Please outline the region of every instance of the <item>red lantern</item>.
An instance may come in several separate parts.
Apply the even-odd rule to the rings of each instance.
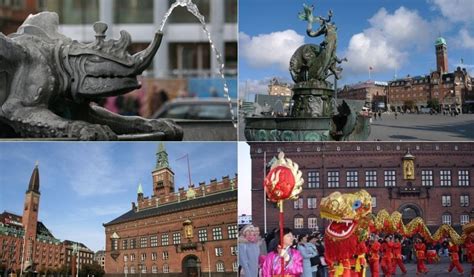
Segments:
[[[277,166],[270,171],[266,177],[264,181],[264,185],[267,196],[272,202],[277,202],[280,200],[284,200],[288,199],[291,195],[295,184],[295,180],[294,176],[292,172],[288,167],[282,166]]]

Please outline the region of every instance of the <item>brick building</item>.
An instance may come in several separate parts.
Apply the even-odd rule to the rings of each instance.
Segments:
[[[469,75],[465,68],[458,67],[453,72],[449,72],[448,65],[447,44],[444,38],[440,37],[435,41],[436,61],[436,69],[429,74],[421,76],[408,76],[404,78],[393,80],[389,82],[387,91],[389,104],[392,110],[400,111],[404,110],[419,111],[423,108],[427,107],[429,101],[434,101],[439,103],[440,109],[449,111],[456,110],[460,112],[474,111],[474,102],[473,77]]]
[[[345,85],[342,89],[338,91],[338,98],[344,99],[357,100],[364,100],[367,107],[370,107],[373,111],[382,110],[386,110],[387,98],[386,99],[387,89],[387,82],[371,81],[366,81],[366,82],[350,85]]]
[[[474,219],[474,206],[471,200],[474,196],[474,188],[472,182],[474,175],[474,143],[418,142],[345,142],[343,143],[281,143],[277,144],[265,143],[249,143],[252,162],[252,210],[253,224],[264,228],[263,185],[263,166],[276,156],[279,150],[284,151],[286,157],[299,164],[304,180],[303,191],[298,201],[286,201],[284,205],[285,217],[285,225],[294,229],[298,232],[313,230],[324,230],[327,222],[319,217],[319,200],[335,191],[346,192],[354,192],[364,188],[373,196],[373,212],[376,213],[382,209],[401,212],[405,223],[417,216],[421,216],[432,231],[443,223],[450,224],[459,231],[462,225]],[[267,202],[267,231],[278,226],[278,210],[271,202]]]
[[[105,252],[104,250],[100,250],[96,252],[94,256],[94,261],[101,266],[102,269],[105,269]]]
[[[132,209],[124,214],[104,225],[106,238],[105,261],[105,273],[111,275],[147,275],[160,276],[163,272],[167,276],[206,276],[210,274],[214,276],[235,276],[238,267],[236,254],[238,233],[237,226],[237,177],[233,178],[226,176],[220,180],[212,179],[208,185],[201,181],[198,186],[190,185],[188,189],[180,188],[175,192],[174,173],[168,163],[168,154],[161,143],[157,155],[156,168],[152,171],[153,193],[151,197],[145,197],[140,183],[137,193],[137,203],[132,203]]]
[[[59,239],[55,238],[44,224],[38,220],[40,193],[39,189],[40,185],[38,164],[36,165],[32,173],[25,197],[24,210],[22,216],[11,213],[6,211],[0,214],[0,263],[2,270],[18,274],[26,272],[36,272],[57,271],[64,266],[71,266],[71,248],[72,242],[68,241],[61,242]],[[79,269],[83,263],[92,263],[92,257],[89,262],[88,256],[93,252],[84,245],[80,243],[81,247],[78,251],[80,258]]]

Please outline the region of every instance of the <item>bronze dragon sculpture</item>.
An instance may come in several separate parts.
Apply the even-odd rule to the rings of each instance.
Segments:
[[[16,136],[34,138],[66,138],[84,140],[115,140],[118,135],[137,134],[158,134],[158,139],[169,140],[181,140],[183,135],[182,129],[173,122],[165,119],[149,119],[133,116],[121,116],[92,103],[100,98],[124,94],[140,87],[137,77],[150,65],[160,45],[163,33],[157,32],[149,47],[133,55],[129,54],[127,50],[131,43],[130,34],[125,31],[120,31],[121,37],[117,40],[105,40],[106,24],[100,22],[94,23],[95,41],[85,44],[71,39],[58,32],[58,14],[50,12],[42,12],[35,15],[30,15],[19,28],[16,33],[6,36],[0,33],[0,123],[3,136]]]

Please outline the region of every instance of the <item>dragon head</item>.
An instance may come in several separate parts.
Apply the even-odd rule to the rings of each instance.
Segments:
[[[331,220],[331,223],[327,226],[325,234],[335,239],[345,239],[349,237],[353,234],[357,227],[358,222],[368,216],[372,210],[370,194],[366,190],[361,190],[355,193],[350,193],[342,194],[339,192],[334,192],[321,200],[320,207],[320,213],[321,217]]]
[[[106,23],[96,22],[93,27],[95,34],[95,41],[88,43],[82,43],[68,38],[58,32],[59,19],[57,13],[49,12],[42,12],[35,15],[29,16],[15,34],[9,35],[14,39],[24,37],[37,37],[38,41],[47,42],[36,44],[38,48],[46,47],[55,48],[48,51],[40,50],[46,52],[55,52],[50,58],[51,65],[57,68],[61,90],[69,92],[74,100],[87,99],[124,94],[140,87],[137,77],[150,65],[160,45],[163,33],[159,32],[155,33],[155,37],[148,47],[142,51],[132,55],[127,50],[131,43],[131,35],[122,29],[119,40],[105,40],[108,27]]]

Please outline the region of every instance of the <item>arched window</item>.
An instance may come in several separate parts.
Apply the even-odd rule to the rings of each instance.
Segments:
[[[124,274],[128,274],[128,266],[124,266]]]
[[[163,267],[163,273],[169,273],[169,265],[168,264],[164,264]]]
[[[133,274],[135,273],[135,268],[136,267],[132,266],[130,268],[130,273]]]
[[[232,266],[233,264],[233,272],[238,272],[238,262],[236,261],[234,262],[233,262]]]
[[[222,261],[218,261],[216,264],[216,268],[217,272],[222,272],[226,271],[224,269],[224,263]]]
[[[460,224],[463,225],[469,223],[470,219],[469,214],[465,213],[464,213],[460,215]]]
[[[156,265],[152,265],[152,273],[158,273],[158,269]]]
[[[313,215],[310,215],[308,218],[308,228],[312,230],[318,230],[317,219],[317,217]]]
[[[442,215],[442,224],[446,224],[451,225],[452,223],[452,218],[451,214],[447,213],[446,213]]]
[[[304,220],[303,216],[299,215],[296,215],[294,218],[294,229],[300,229],[304,228]]]

